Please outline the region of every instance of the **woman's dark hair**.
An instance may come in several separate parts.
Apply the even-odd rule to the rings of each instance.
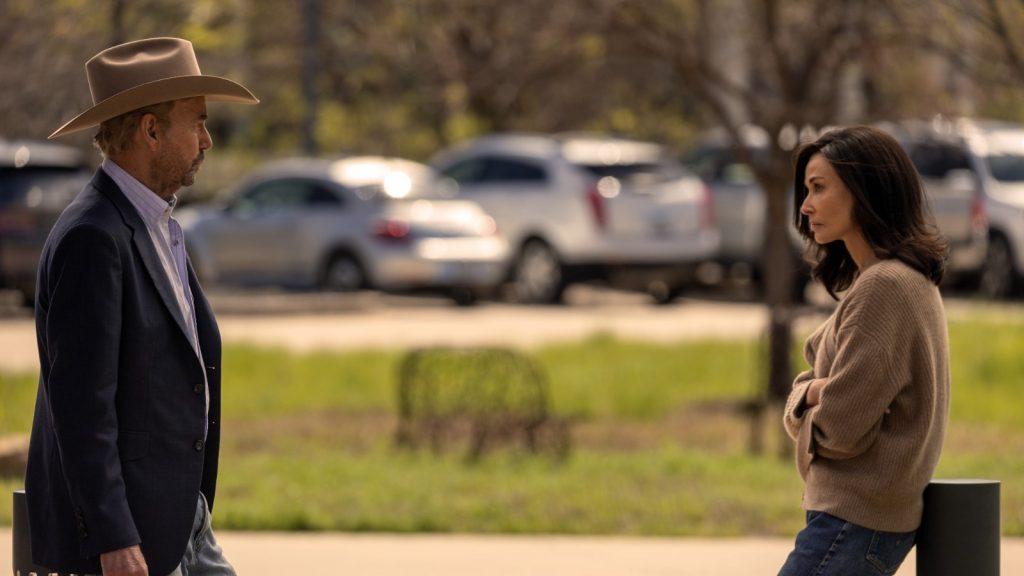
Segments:
[[[841,240],[817,246],[807,219],[799,210],[809,192],[804,183],[807,164],[813,156],[820,153],[831,165],[854,197],[853,217],[878,259],[896,258],[920,272],[938,286],[943,277],[948,246],[931,219],[920,179],[910,159],[897,141],[882,130],[865,126],[856,126],[827,132],[814,141],[799,148],[795,155],[794,210],[794,224],[806,240],[813,277],[821,281],[832,297],[850,287],[857,275],[857,266]]]

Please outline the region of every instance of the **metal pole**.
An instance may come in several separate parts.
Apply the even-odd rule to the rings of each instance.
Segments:
[[[917,535],[917,576],[1000,576],[1000,482],[991,480],[933,480],[925,490],[922,522]]]

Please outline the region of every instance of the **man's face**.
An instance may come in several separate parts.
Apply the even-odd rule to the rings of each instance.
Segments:
[[[212,147],[212,140],[205,124],[207,117],[204,97],[196,97],[178,101],[171,110],[169,127],[163,129],[160,147],[153,166],[155,180],[161,183],[161,188],[169,196],[176,192],[180,187],[193,185],[196,174],[204,158],[204,151]]]

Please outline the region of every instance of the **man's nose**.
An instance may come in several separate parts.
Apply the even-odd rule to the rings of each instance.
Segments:
[[[200,150],[206,150],[211,149],[213,145],[212,138],[208,130],[204,127],[201,134],[200,143]]]

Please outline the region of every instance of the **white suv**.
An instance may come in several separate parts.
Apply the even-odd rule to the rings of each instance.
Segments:
[[[1024,125],[1004,122],[961,119],[956,124],[957,131],[963,138],[974,178],[980,187],[984,201],[984,214],[988,223],[988,247],[979,279],[979,289],[985,295],[998,298],[1010,296],[1020,291],[1024,274]]]
[[[440,153],[431,164],[450,180],[455,195],[478,202],[494,219],[513,252],[509,273],[520,302],[559,302],[566,285],[599,278],[619,287],[650,290],[659,302],[671,301],[693,278],[696,266],[714,257],[719,243],[710,193],[700,179],[686,171],[661,145],[616,138],[576,135],[554,136],[515,134],[485,136]]]

